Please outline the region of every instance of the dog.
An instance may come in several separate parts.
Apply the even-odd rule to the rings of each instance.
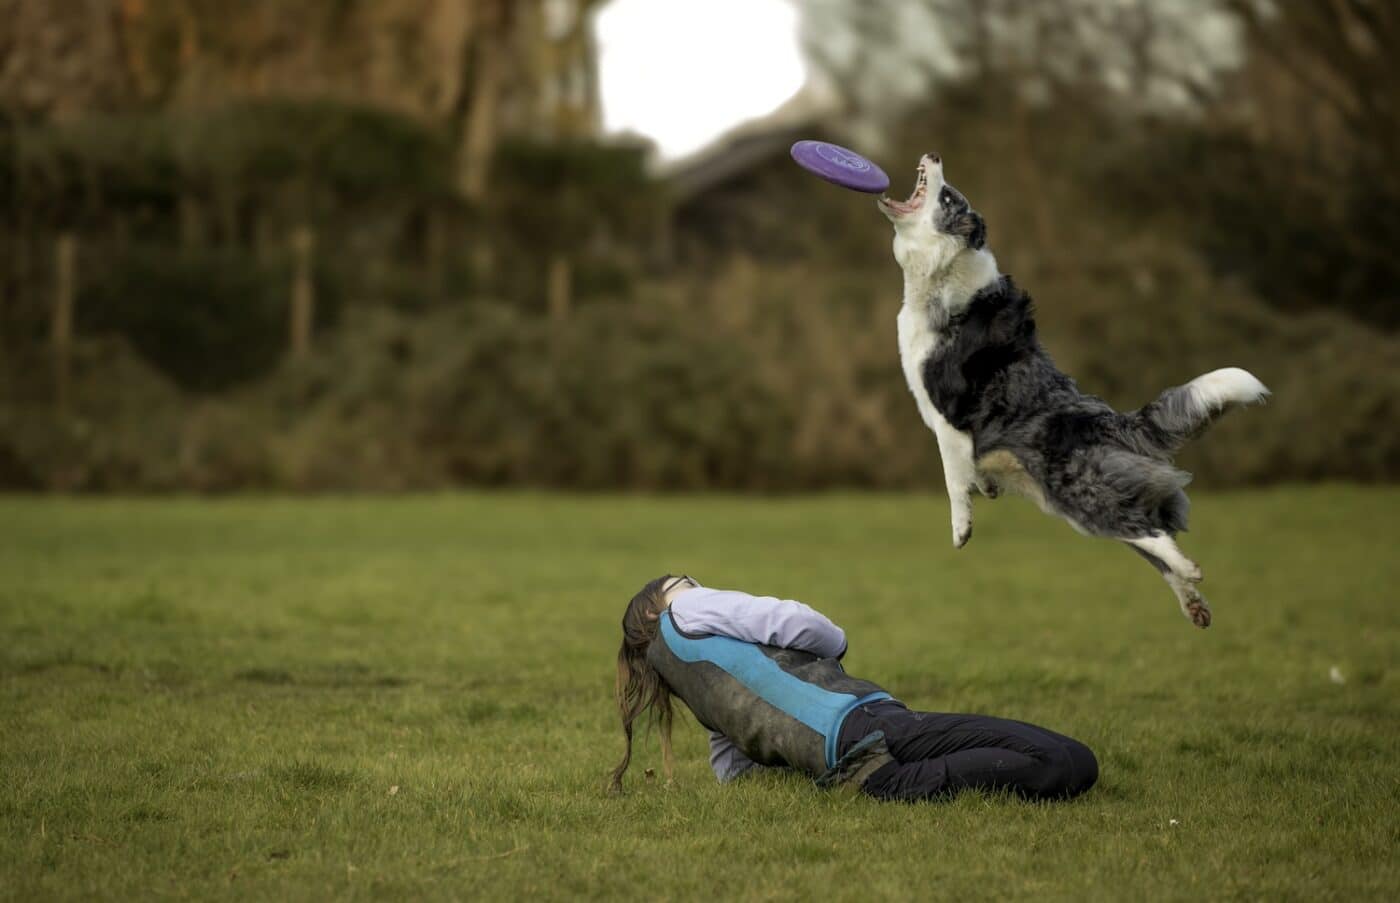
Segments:
[[[1083,534],[1121,540],[1154,566],[1173,590],[1186,617],[1203,629],[1211,624],[1211,608],[1197,588],[1203,572],[1177,545],[1175,535],[1186,528],[1189,502],[1183,490],[1191,476],[1171,465],[1175,453],[1230,408],[1262,402],[1270,392],[1255,376],[1240,368],[1218,369],[1162,393],[1156,400],[1133,412],[1118,412],[1101,399],[1081,392],[1071,378],[1058,369],[1038,341],[1031,298],[1000,272],[986,244],[987,224],[959,191],[945,181],[942,161],[936,153],[921,157],[914,192],[905,202],[882,197],[876,203],[894,226],[893,251],[904,277],[903,304],[897,318],[901,366],[922,418],[937,437],[951,509],[954,547],[962,548],[972,535],[972,489],[994,499],[1002,490],[1030,498],[1047,513],[1060,516]]]

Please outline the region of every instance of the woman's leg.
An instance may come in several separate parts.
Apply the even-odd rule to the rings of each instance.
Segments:
[[[872,774],[861,789],[880,799],[918,800],[950,795],[967,788],[1007,789],[1030,798],[1070,798],[1088,790],[1097,779],[1097,762],[1091,751],[1078,741],[1033,725],[1007,719],[973,715],[912,712],[901,705],[884,703],[863,707],[850,715],[843,737],[883,730],[894,761]]]

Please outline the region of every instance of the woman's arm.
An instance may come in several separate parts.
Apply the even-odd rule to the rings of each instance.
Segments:
[[[719,782],[726,783],[733,780],[757,766],[725,735],[712,730],[709,735],[710,747],[710,764]]]
[[[845,632],[823,615],[800,602],[767,596],[755,596],[740,591],[717,590],[701,586],[682,592],[673,599],[670,608],[678,628],[689,633],[722,635],[742,641],[807,651],[823,657],[841,657],[846,649]]]

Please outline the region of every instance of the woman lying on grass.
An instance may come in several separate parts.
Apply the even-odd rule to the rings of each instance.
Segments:
[[[803,603],[703,587],[689,577],[668,575],[650,582],[631,600],[622,620],[624,636],[618,659],[617,695],[626,742],[625,754],[612,775],[613,790],[619,790],[631,758],[634,722],[651,709],[659,725],[667,780],[673,773],[671,694],[678,696],[711,733],[711,766],[720,782],[730,781],[758,765],[793,767],[815,778],[818,786],[856,789],[881,800],[917,800],[948,797],[966,788],[1007,789],[1032,799],[1068,799],[1089,790],[1098,776],[1094,754],[1078,741],[1026,723],[985,716],[913,712],[875,684],[846,675],[840,663],[847,647],[843,630]]]

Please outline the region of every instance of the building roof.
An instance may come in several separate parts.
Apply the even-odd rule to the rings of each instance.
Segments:
[[[725,133],[701,150],[676,160],[661,163],[657,174],[669,182],[672,198],[682,203],[788,152],[794,142],[804,139],[832,140],[832,106],[805,89],[766,116],[748,121]]]

